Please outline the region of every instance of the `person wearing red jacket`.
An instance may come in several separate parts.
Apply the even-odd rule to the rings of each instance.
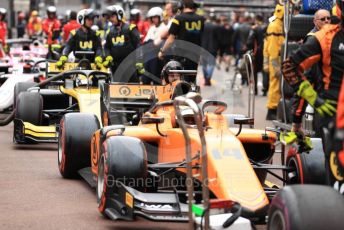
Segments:
[[[35,11],[32,11],[26,27],[27,27],[27,32],[29,37],[32,38],[30,37],[40,36],[42,32],[42,20],[39,16],[38,18],[38,11],[34,10]]]
[[[78,14],[74,11],[71,11],[69,17],[69,22],[64,25],[62,30],[63,32],[63,40],[65,44],[68,41],[70,33],[72,30],[76,30],[79,29],[81,25],[76,21],[77,15]]]
[[[47,37],[47,44],[49,45],[58,43],[57,39],[59,36],[59,34],[61,26],[61,22],[57,19],[56,14],[56,7],[54,6],[49,6],[47,9],[47,13],[48,17],[47,18],[43,20],[43,31]]]
[[[0,8],[0,41],[3,47],[5,48],[6,44],[7,28],[7,22],[6,24],[5,19],[7,11],[5,8]]]

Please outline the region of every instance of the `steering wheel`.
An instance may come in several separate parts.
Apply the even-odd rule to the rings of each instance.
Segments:
[[[175,97],[187,94],[189,91],[190,93],[191,88],[192,88],[190,83],[182,81],[175,85],[175,86],[173,90],[173,92],[171,96],[172,101],[174,98],[175,100]]]

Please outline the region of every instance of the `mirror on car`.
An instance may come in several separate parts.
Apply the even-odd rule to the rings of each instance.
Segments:
[[[164,118],[162,117],[157,117],[143,116],[141,119],[142,124],[160,124],[164,122]]]
[[[238,117],[236,118],[234,118],[234,124],[245,125],[254,125],[254,118]]]

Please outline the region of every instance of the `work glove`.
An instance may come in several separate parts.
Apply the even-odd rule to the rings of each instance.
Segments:
[[[336,112],[336,108],[337,102],[333,100],[325,99],[323,99],[317,95],[317,93],[312,86],[308,80],[306,80],[301,83],[297,92],[297,96],[298,95],[306,100],[310,105],[314,107],[319,114],[323,117],[327,115],[329,116],[333,116]]]
[[[137,70],[137,73],[141,75],[145,73],[145,71],[143,63],[136,63],[135,66]]]
[[[309,153],[308,152],[313,149],[313,146],[310,137],[306,136],[299,132],[291,131],[289,132],[282,132],[279,137],[281,142],[286,145],[290,145],[294,143],[297,143],[299,147],[298,152],[300,153],[305,152]]]
[[[283,77],[287,83],[291,86],[297,85],[302,79],[302,76],[300,76],[300,73],[297,66],[290,58],[287,59],[283,61],[281,70],[283,74]]]
[[[97,69],[101,69],[103,66],[103,60],[101,56],[97,56],[95,59],[95,62]]]
[[[267,73],[269,72],[269,58],[268,57],[264,57],[263,62],[263,71]]]
[[[107,68],[111,65],[113,61],[113,57],[112,56],[108,56],[104,59],[106,60],[101,64],[106,68]]]
[[[68,57],[64,55],[60,57],[59,62],[58,60],[56,64],[57,68],[62,69],[64,65],[68,59]]]

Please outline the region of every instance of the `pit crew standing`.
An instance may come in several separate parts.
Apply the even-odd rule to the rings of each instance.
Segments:
[[[99,33],[102,40],[102,45],[104,41],[105,43],[105,34],[108,29],[110,29],[110,28],[112,24],[109,19],[110,19],[110,16],[108,15],[108,11],[105,9],[103,12],[100,20],[98,20],[97,25],[99,29],[97,32]]]
[[[328,128],[330,132],[329,140],[334,141],[334,134],[333,127],[335,127],[335,121],[338,98],[342,83],[344,71],[343,65],[344,61],[344,18],[343,14],[344,6],[344,0],[337,0],[337,11],[338,15],[341,19],[341,24],[333,25],[325,25],[322,30],[316,32],[314,36],[309,37],[305,43],[294,53],[288,59],[283,62],[282,68],[283,76],[287,83],[293,87],[296,93],[307,101],[310,105],[314,107],[316,111],[321,117],[317,125]],[[302,73],[320,60],[322,65],[323,83],[321,90],[316,92],[307,78]],[[324,149],[325,151],[325,161],[328,183],[333,185],[335,180],[335,175],[333,175],[333,171],[330,153],[331,145],[333,143],[325,142],[324,135],[322,135]],[[302,132],[300,128],[294,132]]]
[[[47,9],[47,16],[49,16],[45,19],[43,21],[42,25],[43,31],[47,37],[47,43],[48,45],[57,44],[58,42],[57,38],[58,39],[61,27],[61,23],[57,18],[56,11],[56,7],[54,6],[48,6]]]
[[[281,62],[280,55],[281,46],[284,42],[283,25],[284,7],[278,3],[275,8],[274,15],[274,20],[268,25],[265,42],[264,43],[264,58],[263,65],[264,71],[269,73],[269,86],[267,106],[268,110],[266,120],[275,120],[277,113],[277,108],[279,101],[281,97],[280,86],[280,79],[281,75],[280,66]]]
[[[5,19],[7,12],[8,11],[4,8],[0,8],[0,41],[2,45],[3,48],[7,47],[6,46],[7,27],[7,22],[6,24]]]
[[[197,6],[193,0],[183,0],[183,13],[175,17],[172,21],[171,26],[169,30],[169,36],[164,46],[160,51],[158,55],[160,59],[163,59],[165,53],[171,46],[176,39],[185,41],[190,42],[200,47],[201,45],[201,40],[204,27],[204,17],[200,16],[195,13]],[[200,48],[191,53],[188,54],[193,56],[192,59],[179,57],[180,55],[177,50],[177,59],[181,61],[185,69],[189,69],[196,70],[198,67],[198,60],[199,62],[201,48]],[[188,76],[184,78],[186,81],[194,83],[196,82],[196,76]],[[178,49],[178,47],[175,48]]]
[[[34,10],[33,12],[32,10],[30,17],[28,21],[27,27],[27,31],[29,38],[40,36],[42,32],[42,20],[38,15],[38,11]]]
[[[58,68],[62,68],[64,64],[68,59],[68,55],[73,51],[75,58],[80,59],[84,58],[84,55],[79,55],[74,52],[77,51],[92,51],[95,53],[92,55],[87,55],[86,58],[90,60],[95,62],[98,68],[102,67],[102,61],[103,52],[100,38],[91,28],[94,22],[94,18],[98,16],[95,13],[93,9],[84,9],[78,12],[77,18],[77,22],[82,26],[78,30],[74,30],[70,32],[70,37],[65,47],[62,52],[62,55],[56,65]]]
[[[255,85],[254,87],[255,91],[255,95],[257,95],[258,91],[257,87],[258,73],[258,72],[262,72],[263,64],[263,53],[264,39],[264,35],[266,31],[266,26],[264,26],[263,21],[263,17],[260,15],[256,15],[255,18],[255,23],[252,27],[247,41],[247,47],[249,50],[253,50],[254,61],[254,81]]]
[[[146,36],[144,40],[145,46],[145,47],[149,48],[149,55],[146,56],[147,61],[145,61],[145,69],[151,73],[155,76],[159,76],[163,67],[163,64],[161,60],[157,58],[157,57],[160,47],[162,41],[160,36],[161,32],[166,26],[162,22],[163,16],[163,12],[162,8],[158,7],[154,7],[149,10],[147,14],[147,18],[149,18],[151,22],[151,27],[150,27]],[[146,78],[143,78],[143,83],[149,83],[150,80]],[[145,80],[149,80],[148,82]]]
[[[146,35],[147,34],[150,27],[150,23],[148,21],[142,20],[141,15],[141,11],[138,9],[135,8],[130,11],[130,24],[134,24],[136,25],[141,37],[141,41],[143,41]]]
[[[103,63],[104,67],[111,67],[113,75],[113,81],[119,80],[114,75],[117,69],[123,60],[130,54],[140,46],[140,34],[136,26],[137,25],[125,23],[124,18],[124,12],[123,8],[117,5],[113,5],[108,7],[107,6],[108,13],[110,16],[110,20],[112,24],[111,28],[106,32],[106,39],[104,47],[105,55],[105,60]],[[141,75],[144,73],[143,63],[138,60],[137,59],[135,64],[138,74]],[[131,81],[137,81],[137,79],[131,79]]]
[[[220,25],[219,27],[216,23],[216,18],[214,14],[210,14],[209,18],[205,23],[204,28],[204,32],[202,38],[202,48],[210,53],[212,55],[206,55],[208,54],[202,52],[201,59],[202,71],[203,69],[204,85],[207,86],[211,86],[211,80],[216,63],[216,59],[217,51],[219,47],[220,40],[219,36],[220,34],[216,32],[219,31]]]
[[[295,93],[292,99],[292,131],[297,130],[301,127],[301,123],[303,115],[304,115],[307,104],[304,99],[300,97]],[[314,22],[314,27],[307,35],[304,40],[305,43],[309,37],[314,36],[316,32],[320,30],[327,24],[331,23],[331,16],[329,11],[323,9],[319,9],[314,15],[313,24]],[[313,65],[310,69],[305,72],[305,75],[310,82],[311,82],[313,86],[316,90],[320,90],[321,88],[323,75],[322,74],[321,66],[318,62],[318,64]],[[314,126],[315,136],[320,136],[321,131],[321,127]],[[315,114],[314,118],[315,122],[318,118],[318,114]]]
[[[75,11],[71,11],[69,15],[69,22],[64,25],[62,30],[63,32],[63,41],[66,43],[68,41],[70,33],[73,30],[79,29],[81,25],[76,21],[77,17],[77,13]]]

